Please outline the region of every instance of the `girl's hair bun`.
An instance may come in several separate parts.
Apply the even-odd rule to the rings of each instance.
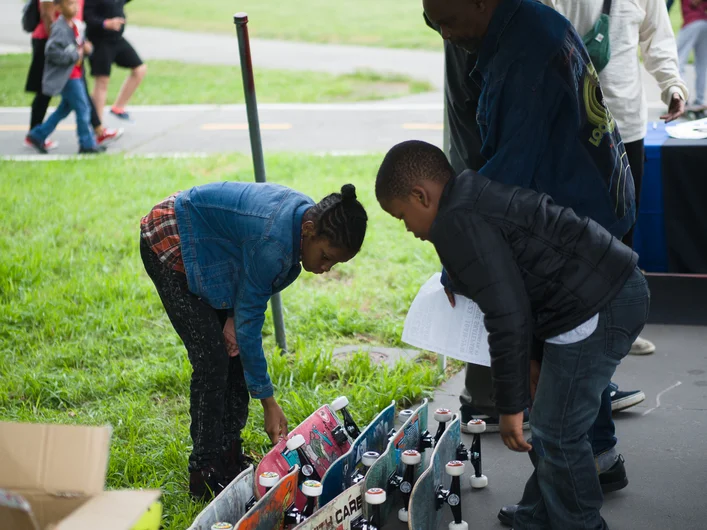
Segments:
[[[355,186],[352,184],[346,184],[342,186],[341,190],[342,202],[349,203],[355,201],[357,198]]]

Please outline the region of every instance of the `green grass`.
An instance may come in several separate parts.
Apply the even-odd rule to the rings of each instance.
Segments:
[[[442,49],[442,42],[439,36],[425,25],[422,15],[422,2],[418,0],[358,0],[349,2],[325,0],[282,1],[278,0],[242,0],[238,2],[227,0],[213,0],[195,3],[188,0],[152,0],[128,4],[126,10],[129,24],[174,28],[190,31],[220,32],[235,35],[233,15],[237,11],[246,11],[249,16],[250,37],[328,43],[365,45],[386,47]]]
[[[138,220],[159,200],[176,190],[217,180],[252,180],[251,160],[241,154],[200,159],[152,160],[107,156],[97,159],[30,163],[2,162],[0,185],[0,345],[0,420],[113,425],[114,429],[107,483],[109,488],[160,487],[164,494],[166,529],[185,529],[204,505],[191,502],[187,494],[187,459],[190,447],[188,401],[191,368],[183,346],[171,326],[138,256]],[[382,212],[373,198],[373,180],[380,157],[327,157],[280,155],[267,158],[270,179],[319,198],[351,181],[370,215],[370,230],[358,257],[321,277],[305,273],[283,295],[289,344],[294,353],[283,358],[275,354],[270,313],[263,333],[278,399],[293,426],[320,405],[343,393],[351,399],[355,418],[364,424],[392,398],[403,406],[428,394],[439,381],[434,362],[427,358],[390,369],[370,364],[366,355],[359,355],[346,365],[333,364],[330,351],[338,344],[399,344],[404,316],[419,286],[439,267],[433,248],[405,234],[402,225]],[[256,456],[267,450],[260,403],[252,403],[245,447]]]
[[[265,70],[255,70],[255,79],[259,102],[267,103],[290,102],[307,103],[369,100],[403,96],[428,91],[433,88],[426,82],[413,80],[401,75],[392,75],[363,71],[351,74],[339,75],[316,72]],[[172,61],[153,60],[148,63],[148,75],[131,100],[132,105],[187,104],[223,104],[242,103],[244,99],[240,69],[232,66],[197,65]],[[30,58],[29,54],[0,55],[0,106],[30,106],[33,96],[23,91]],[[109,104],[114,100],[128,71],[120,68],[114,68],[107,99]],[[89,89],[92,89],[92,80],[89,76]]]

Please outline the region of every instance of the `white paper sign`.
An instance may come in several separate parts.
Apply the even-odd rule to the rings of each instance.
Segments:
[[[488,335],[483,322],[484,315],[474,302],[460,295],[455,295],[456,307],[452,308],[440,282],[441,273],[436,273],[420,289],[414,300],[406,317],[402,337],[402,341],[410,345],[470,363],[486,366],[490,366]]]

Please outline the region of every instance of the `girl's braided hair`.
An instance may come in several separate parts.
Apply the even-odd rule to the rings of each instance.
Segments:
[[[307,211],[305,219],[313,221],[316,227],[318,237],[325,237],[333,246],[349,250],[355,254],[360,250],[365,236],[367,224],[367,215],[365,209],[357,199],[355,186],[351,184],[345,184],[341,189],[341,193],[333,193],[325,197],[318,203]]]

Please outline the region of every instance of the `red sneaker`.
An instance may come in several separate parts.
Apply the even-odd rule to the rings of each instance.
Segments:
[[[103,133],[97,136],[96,139],[97,144],[100,145],[106,144],[114,141],[121,137],[124,131],[123,128],[116,129],[108,128],[104,128]]]
[[[57,148],[59,144],[57,142],[50,139],[46,139],[44,144],[44,148],[48,151],[49,150],[53,150]],[[28,136],[26,136],[24,140],[24,144],[26,147],[35,148],[34,144],[30,141]]]

